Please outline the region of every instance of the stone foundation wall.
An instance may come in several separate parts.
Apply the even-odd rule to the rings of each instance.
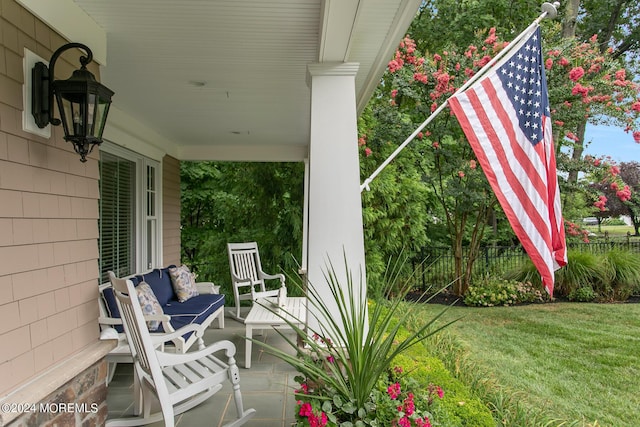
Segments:
[[[12,427],[69,427],[74,426],[91,427],[104,426],[107,416],[107,406],[106,402],[107,392],[106,380],[107,370],[107,364],[103,359],[94,364],[57,390],[36,404],[24,404],[32,406],[28,408],[20,407],[13,408],[20,411],[22,415],[8,425]]]

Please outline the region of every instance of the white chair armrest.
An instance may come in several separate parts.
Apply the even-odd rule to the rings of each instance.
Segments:
[[[163,322],[169,322],[171,319],[170,315],[164,314],[147,314],[145,315],[144,316],[144,320],[147,321],[152,321],[154,320]]]
[[[230,341],[226,340],[222,340],[214,343],[204,348],[205,349],[184,353],[172,353],[156,350],[159,362],[162,367],[186,363],[192,361],[201,359],[211,354],[224,350],[226,353],[227,357],[233,357],[236,352],[236,346]]]
[[[283,274],[268,274],[263,272],[260,276],[264,279],[279,279],[281,282],[282,286],[284,286],[285,280],[285,278]]]
[[[212,282],[199,282],[195,284],[200,294],[219,294],[220,285],[216,285]]]
[[[268,290],[270,291],[260,292],[253,292],[254,300],[262,298],[275,297],[277,297],[279,293],[279,290]]]
[[[190,332],[194,332],[198,337],[202,337],[204,333],[202,326],[194,323],[195,324],[189,324],[182,327],[177,330],[172,330],[171,332],[163,333],[152,333],[151,336],[154,342],[154,343],[171,341],[173,339],[181,337],[186,334]]]
[[[114,325],[122,325],[122,319],[120,318],[104,317],[102,316],[98,318],[98,323],[101,325],[109,326]]]
[[[236,284],[243,283],[250,283],[252,282],[251,278],[243,277],[241,277],[237,275],[233,272],[231,272],[231,274],[233,282],[238,283]]]

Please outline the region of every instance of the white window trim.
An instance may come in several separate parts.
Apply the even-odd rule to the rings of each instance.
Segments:
[[[155,253],[155,259],[153,259],[151,268],[162,267],[163,254],[162,215],[162,163],[108,141],[104,141],[99,148],[111,154],[128,159],[136,163],[136,210],[135,227],[136,233],[135,240],[135,272],[143,272],[150,269],[146,263],[147,255],[147,212],[145,204],[146,198],[146,174],[147,166],[153,166],[156,170],[155,176],[156,186],[155,210],[156,226]]]

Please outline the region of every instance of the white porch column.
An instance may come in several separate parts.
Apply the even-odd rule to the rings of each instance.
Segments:
[[[365,262],[359,168],[359,159],[357,141],[357,119],[355,89],[355,78],[359,65],[355,63],[320,63],[308,65],[311,91],[311,124],[307,197],[309,210],[307,228],[308,242],[307,279],[320,292],[325,302],[333,301],[324,276],[329,259],[333,265],[341,284],[346,286],[345,255],[353,280],[353,284],[358,290],[360,278],[365,282]],[[316,328],[312,321],[310,327]]]

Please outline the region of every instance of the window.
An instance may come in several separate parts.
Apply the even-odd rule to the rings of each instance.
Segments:
[[[151,269],[159,264],[159,221],[158,217],[159,207],[159,163],[117,146],[104,142],[100,150],[100,213],[99,228],[100,236],[99,245],[101,282],[108,281],[107,272],[111,270],[119,277]]]

